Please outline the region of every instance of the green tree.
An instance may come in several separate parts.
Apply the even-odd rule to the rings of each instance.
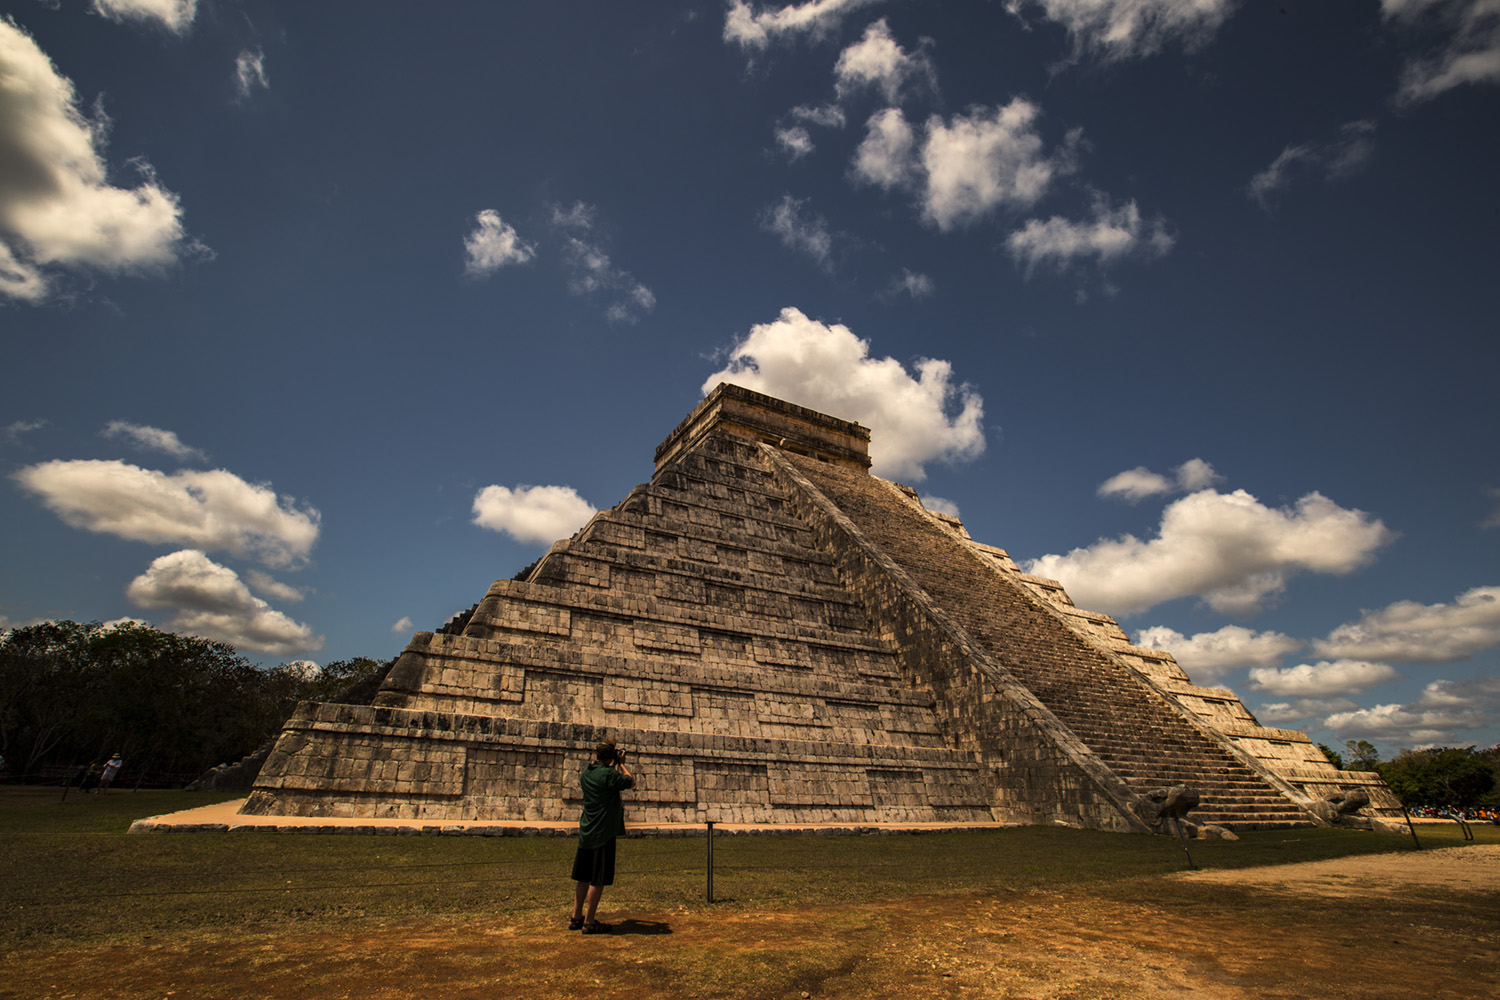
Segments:
[[[1319,749],[1335,767],[1341,770],[1344,768],[1343,756],[1323,743],[1317,743]]]
[[[1380,756],[1376,746],[1364,740],[1346,740],[1343,758],[1346,770],[1367,771],[1378,770]]]
[[[1481,799],[1495,787],[1496,777],[1488,762],[1472,746],[1465,748],[1438,748],[1426,750],[1403,750],[1396,758],[1379,766],[1379,774],[1405,806],[1451,807],[1465,809],[1478,805]]]
[[[193,778],[219,763],[238,761],[277,733],[299,700],[336,700],[359,684],[371,689],[389,664],[365,658],[337,661],[319,669],[296,663],[264,670],[246,661],[227,643],[166,632],[135,623],[112,625],[55,621],[0,633],[0,748],[13,772],[30,776],[46,765],[76,765],[120,753],[135,776]]]

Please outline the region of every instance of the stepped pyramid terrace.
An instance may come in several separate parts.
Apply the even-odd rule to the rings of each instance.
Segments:
[[[476,606],[437,632],[417,632],[369,705],[303,704],[287,723],[241,812],[262,816],[407,818],[412,820],[573,822],[580,808],[577,772],[602,738],[626,746],[641,779],[628,804],[632,824],[748,824],[1055,823],[1117,831],[1159,830],[1149,792],[1184,782],[1202,795],[1192,821],[1237,829],[1326,823],[1338,816],[1327,800],[1353,792],[1368,823],[1401,811],[1375,775],[1337,771],[1304,733],[1261,726],[1231,690],[1195,686],[1168,652],[1136,647],[1110,617],[1075,607],[1058,582],[1025,574],[1004,550],[971,539],[959,519],[925,509],[913,489],[870,475],[867,428],[728,384],[717,387],[657,448],[655,475],[516,578],[496,581]]]

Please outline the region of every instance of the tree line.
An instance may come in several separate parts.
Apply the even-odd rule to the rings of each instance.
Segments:
[[[313,668],[305,663],[285,663],[268,669],[253,665],[228,644],[199,637],[178,635],[135,623],[105,624],[62,620],[37,624],[0,633],[0,750],[11,779],[36,780],[61,775],[119,752],[127,762],[121,783],[182,784],[220,763],[237,761],[275,735],[300,700],[327,701],[383,672],[390,662],[360,657]]]
[[[1466,809],[1500,806],[1500,744],[1483,751],[1473,747],[1440,747],[1416,750],[1404,749],[1389,761],[1381,761],[1377,747],[1364,740],[1347,740],[1341,753],[1323,744],[1318,745],[1333,764],[1343,770],[1376,771],[1406,807],[1422,807]]]

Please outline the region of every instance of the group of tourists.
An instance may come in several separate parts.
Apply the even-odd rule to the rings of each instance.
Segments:
[[[1493,807],[1480,807],[1465,809],[1460,809],[1449,807],[1418,806],[1409,808],[1408,813],[1414,818],[1461,820],[1468,822],[1485,822],[1500,825],[1500,809]]]

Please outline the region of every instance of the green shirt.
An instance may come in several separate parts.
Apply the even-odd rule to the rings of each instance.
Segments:
[[[634,782],[614,768],[594,761],[582,773],[580,781],[585,805],[579,821],[581,847],[596,848],[625,833],[624,810],[619,792],[632,786]]]

